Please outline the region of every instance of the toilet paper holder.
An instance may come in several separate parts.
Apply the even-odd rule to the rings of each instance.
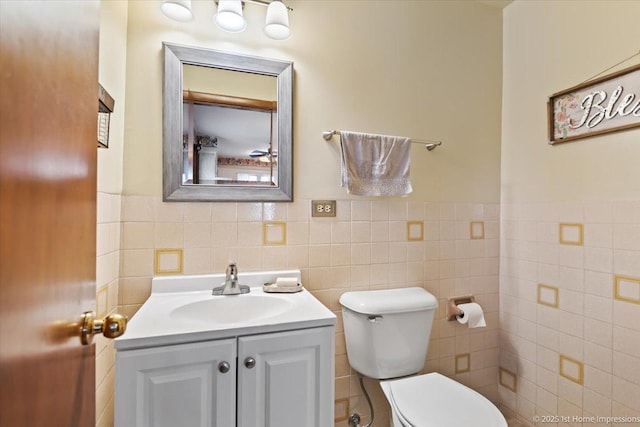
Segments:
[[[448,302],[446,306],[446,320],[451,321],[455,321],[457,316],[464,314],[457,306],[460,304],[469,303],[475,302],[475,297],[472,295],[466,295],[464,296],[460,296],[452,297],[448,298]]]

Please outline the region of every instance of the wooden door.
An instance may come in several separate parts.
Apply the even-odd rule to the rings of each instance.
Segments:
[[[95,424],[95,345],[81,346],[79,337],[70,338],[68,325],[78,321],[83,311],[95,309],[96,219],[96,173],[99,3],[95,1],[0,1],[0,426],[88,427]]]
[[[301,330],[242,337],[238,338],[238,427],[272,426],[285,427],[322,427],[334,424],[334,327],[321,327]]]

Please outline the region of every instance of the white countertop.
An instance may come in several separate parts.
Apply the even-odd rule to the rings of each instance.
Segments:
[[[232,323],[207,322],[199,319],[189,320],[174,317],[175,310],[186,305],[201,301],[218,299],[222,305],[226,299],[247,297],[247,295],[221,296],[211,296],[211,290],[224,282],[224,274],[183,276],[166,276],[154,278],[152,282],[152,293],[150,297],[128,323],[125,334],[115,340],[115,349],[122,350],[177,344],[288,330],[335,325],[336,319],[334,314],[306,290],[294,293],[265,293],[262,289],[262,284],[275,282],[276,277],[301,277],[298,270],[253,272],[238,275],[240,284],[249,285],[251,289],[250,294],[287,300],[293,307],[281,313],[265,318],[258,313],[255,319],[250,313],[245,320]]]

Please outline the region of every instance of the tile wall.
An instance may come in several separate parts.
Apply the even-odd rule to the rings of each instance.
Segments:
[[[123,196],[120,279],[118,297],[119,311],[132,316],[150,294],[151,278],[158,274],[191,274],[223,272],[229,260],[237,260],[240,271],[298,268],[302,271],[303,285],[339,316],[336,331],[336,426],[347,426],[346,416],[355,409],[368,421],[368,409],[359,389],[357,378],[349,369],[338,300],[342,293],[351,290],[364,290],[411,286],[422,286],[439,298],[440,306],[432,331],[425,371],[439,371],[475,388],[494,401],[498,400],[497,378],[498,370],[499,204],[431,203],[387,200],[383,201],[338,200],[336,218],[311,218],[311,200],[303,199],[290,203],[164,203],[157,197]],[[447,297],[473,293],[486,312],[487,328],[472,330],[453,322],[445,322],[444,303]],[[388,427],[388,406],[377,385],[367,380],[376,410],[375,427]]]
[[[97,197],[97,220],[96,239],[97,243],[96,276],[96,313],[98,318],[102,318],[108,314],[117,311],[120,268],[121,196],[98,192]],[[108,340],[101,335],[96,335],[94,339],[96,346],[96,427],[113,427],[114,364],[115,354],[112,340]]]
[[[626,202],[541,203],[503,205],[501,219],[500,316],[500,401],[511,416],[517,416],[522,422],[549,421],[544,425],[576,426],[622,426],[637,425],[640,421],[640,299],[640,201]],[[636,417],[635,423],[623,418],[620,422],[606,423],[612,417]]]

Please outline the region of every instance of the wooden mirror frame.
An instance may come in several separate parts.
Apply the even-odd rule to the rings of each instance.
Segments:
[[[177,45],[164,42],[163,125],[163,201],[202,202],[225,201],[248,202],[252,201],[275,202],[293,202],[293,146],[292,133],[293,111],[293,63],[285,61],[228,53],[210,49]],[[278,185],[270,187],[266,186],[242,186],[186,185],[182,184],[183,95],[182,64],[186,64],[273,76],[277,78],[277,105],[278,110],[277,123],[278,147]]]

